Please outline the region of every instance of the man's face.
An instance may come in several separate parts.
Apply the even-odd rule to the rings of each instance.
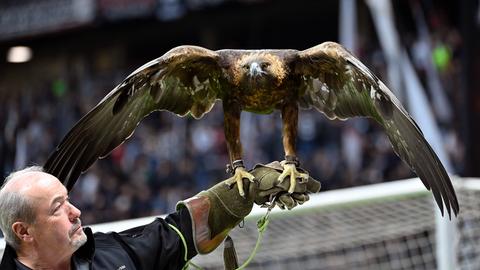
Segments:
[[[39,248],[52,248],[58,250],[60,256],[62,255],[69,256],[86,242],[86,236],[83,231],[79,217],[82,212],[69,202],[67,192],[64,186],[54,177],[44,173],[39,173],[43,176],[37,180],[27,192],[32,199],[35,206],[36,217],[35,221],[29,228],[30,232]]]

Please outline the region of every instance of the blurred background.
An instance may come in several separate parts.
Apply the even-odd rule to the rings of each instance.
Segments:
[[[333,0],[89,0],[2,0],[0,6],[0,171],[4,178],[12,171],[28,165],[42,165],[58,143],[73,125],[131,72],[144,63],[160,56],[175,46],[188,44],[204,46],[210,49],[237,48],[245,49],[284,48],[303,50],[326,41],[339,41],[355,54],[397,94],[419,124],[450,172],[463,176],[480,176],[480,145],[475,141],[480,135],[480,83],[476,79],[480,74],[480,14],[477,0],[451,1],[411,0],[375,1]],[[176,203],[227,177],[225,169],[228,159],[223,131],[223,104],[219,103],[201,121],[188,117],[181,118],[168,112],[156,112],[146,118],[127,142],[114,150],[108,157],[95,163],[78,181],[71,195],[73,202],[82,210],[84,223],[88,224],[160,214],[172,211]],[[376,123],[366,119],[331,121],[316,111],[301,111],[299,125],[298,154],[303,167],[323,183],[323,191],[407,178],[414,175],[393,152],[388,140]],[[250,168],[256,163],[283,159],[280,113],[265,116],[243,113],[241,134],[246,165]]]

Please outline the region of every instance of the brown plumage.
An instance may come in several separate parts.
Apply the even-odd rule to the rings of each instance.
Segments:
[[[109,154],[113,149],[131,136],[135,128],[144,117],[155,110],[166,110],[182,116],[189,113],[199,119],[212,108],[216,100],[221,99],[224,107],[225,133],[231,162],[242,159],[242,150],[239,133],[241,112],[270,113],[275,110],[281,110],[283,126],[283,140],[285,155],[291,160],[285,165],[286,173],[281,176],[281,180],[289,175],[293,184],[296,176],[307,177],[298,173],[292,163],[296,156],[295,145],[299,107],[317,109],[331,119],[344,119],[356,116],[371,117],[384,128],[396,152],[418,175],[426,187],[432,191],[436,201],[442,212],[444,202],[450,216],[451,208],[456,215],[459,210],[458,202],[450,180],[443,166],[414,121],[389,89],[357,59],[340,45],[332,42],[327,42],[303,51],[291,50],[224,50],[214,51],[194,46],[182,46],[174,48],[162,56],[144,65],[131,74],[75,125],[48,159],[44,169],[60,178],[70,190],[81,173],[88,169],[94,161]],[[242,192],[241,181],[243,177],[252,178],[237,161],[238,167],[229,184],[239,183],[238,189]]]

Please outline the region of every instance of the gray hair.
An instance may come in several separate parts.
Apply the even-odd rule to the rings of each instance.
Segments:
[[[0,228],[4,235],[6,242],[16,250],[17,250],[20,244],[20,240],[16,235],[12,229],[13,224],[18,221],[22,221],[28,223],[34,223],[35,219],[35,211],[34,206],[31,200],[15,191],[5,191],[5,186],[9,181],[26,173],[31,172],[45,172],[41,166],[32,166],[21,170],[13,172],[6,177],[0,189]]]

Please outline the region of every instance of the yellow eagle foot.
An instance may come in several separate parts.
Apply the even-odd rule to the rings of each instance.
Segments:
[[[283,171],[278,178],[279,183],[283,182],[287,176],[290,176],[290,186],[288,191],[291,195],[294,191],[296,186],[296,179],[300,177],[302,181],[308,181],[309,175],[306,173],[302,173],[298,171],[295,164],[282,162],[281,164],[282,164],[284,170]]]
[[[244,197],[245,199],[245,194],[243,186],[243,179],[245,178],[249,180],[250,182],[254,182],[254,176],[247,171],[246,171],[244,167],[237,167],[235,170],[234,175],[226,180],[225,179],[225,184],[231,187],[235,184],[237,184],[237,186],[240,196]]]

